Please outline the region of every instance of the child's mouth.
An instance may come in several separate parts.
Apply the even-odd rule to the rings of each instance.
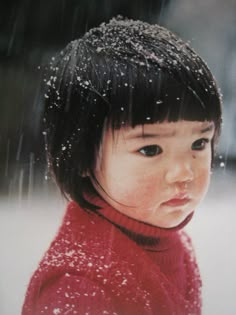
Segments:
[[[173,197],[175,198],[170,199],[163,203],[163,205],[168,206],[174,207],[181,206],[185,205],[185,204],[189,203],[190,199],[188,195],[186,194],[179,194],[175,196]]]

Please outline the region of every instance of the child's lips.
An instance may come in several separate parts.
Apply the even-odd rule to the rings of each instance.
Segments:
[[[186,194],[179,194],[177,195],[163,203],[163,205],[168,206],[175,207],[179,206],[183,206],[188,203],[189,203],[190,199],[190,197]]]

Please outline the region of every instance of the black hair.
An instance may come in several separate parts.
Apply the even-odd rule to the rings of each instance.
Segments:
[[[123,126],[133,126],[165,121],[174,122],[179,120],[200,121],[214,121],[216,130],[214,140],[219,136],[221,121],[221,98],[214,78],[206,64],[190,47],[174,34],[161,26],[117,17],[113,19],[108,23],[92,29],[81,38],[68,44],[66,48],[51,61],[47,74],[46,84],[44,122],[46,139],[46,146],[49,164],[59,186],[64,194],[75,200],[84,208],[90,210],[98,208],[87,201],[86,195],[96,193],[89,178],[94,178],[94,168],[104,129],[109,127],[113,130],[119,129]]]

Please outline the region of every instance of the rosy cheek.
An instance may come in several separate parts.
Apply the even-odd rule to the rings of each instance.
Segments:
[[[158,194],[161,188],[159,183],[158,183],[156,177],[155,180],[152,176],[152,178],[146,178],[141,181],[134,183],[133,182],[133,186],[127,186],[127,190],[127,192],[126,197],[131,201],[137,205],[142,206],[140,207],[145,207],[150,205],[151,201],[155,200],[158,198]],[[128,187],[132,187],[130,190]]]
[[[120,201],[125,204],[132,206],[137,206],[143,198],[143,191],[139,188],[141,187],[134,188],[136,187],[132,187],[132,189],[129,189],[127,186],[126,189],[118,190],[112,194],[116,196],[117,201]]]
[[[198,180],[198,190],[203,192],[203,193],[207,191],[209,185],[210,179],[210,169],[208,168],[204,168],[206,169],[203,169],[199,175]]]
[[[118,185],[114,183],[113,184],[115,185],[110,185],[111,190],[110,189],[110,194],[112,195],[115,200],[128,206],[132,206],[135,207],[143,205],[152,196],[151,190],[141,183],[137,181],[128,181],[124,182],[124,180],[122,185]]]

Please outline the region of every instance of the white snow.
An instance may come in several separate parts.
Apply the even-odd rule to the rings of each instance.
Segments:
[[[58,193],[44,190],[43,194],[36,194],[25,200],[18,197],[9,199],[2,197],[0,201],[0,237],[1,251],[0,268],[1,272],[0,289],[0,315],[19,315],[27,285],[31,275],[55,234],[61,221],[66,203]],[[235,297],[236,287],[235,271],[236,261],[235,237],[236,225],[236,190],[236,172],[227,172],[221,167],[213,176],[213,182],[207,197],[197,211],[187,228],[192,237],[194,243],[203,280],[203,315],[236,315]]]

